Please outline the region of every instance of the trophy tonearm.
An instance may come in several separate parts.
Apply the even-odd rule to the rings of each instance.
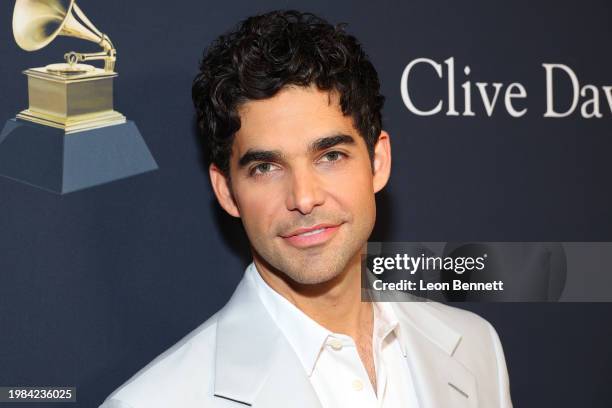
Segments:
[[[83,39],[96,43],[104,50],[96,53],[80,53],[72,51],[64,55],[67,65],[72,67],[81,62],[95,60],[104,60],[104,71],[114,71],[116,60],[116,49],[108,36],[100,31],[86,16],[74,0],[50,0],[43,2],[35,0],[17,0],[15,6],[13,17],[13,31],[16,42],[23,49],[27,51],[37,51],[50,43],[58,36],[65,36]],[[67,73],[74,73],[75,69],[66,69]],[[59,73],[57,64],[54,71]]]

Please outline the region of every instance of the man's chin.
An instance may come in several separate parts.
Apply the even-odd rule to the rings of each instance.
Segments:
[[[281,242],[269,251],[267,251],[269,256],[262,256],[258,253],[259,260],[268,266],[270,270],[291,284],[306,285],[320,285],[336,279],[345,272],[354,256],[346,252],[347,246],[337,245],[343,240],[328,242],[324,245],[319,245],[306,248],[296,248]]]
[[[315,285],[327,283],[335,279],[343,273],[347,266],[347,262],[339,261],[338,257],[331,258],[319,256],[314,259],[309,257],[301,260],[294,258],[289,263],[285,262],[284,268],[281,270],[284,275],[295,283],[303,285]]]
[[[312,286],[324,284],[331,281],[339,275],[340,273],[331,274],[327,273],[314,273],[311,271],[302,271],[301,273],[291,274],[291,277],[288,273],[287,275],[291,280],[298,284],[303,285],[310,285]]]

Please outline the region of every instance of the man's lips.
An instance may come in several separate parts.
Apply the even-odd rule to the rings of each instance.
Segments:
[[[301,248],[322,244],[331,238],[342,224],[319,224],[314,226],[306,228],[302,228],[295,230],[288,234],[281,236],[286,242],[293,246]]]
[[[340,225],[340,224],[321,223],[323,224],[318,224],[314,226],[305,228],[300,228],[291,232],[287,234],[281,235],[284,238],[288,238],[292,236],[299,235],[318,230],[318,229],[336,227]]]

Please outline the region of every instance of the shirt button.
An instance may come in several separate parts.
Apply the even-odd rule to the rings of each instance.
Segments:
[[[357,379],[356,379],[352,382],[352,386],[355,391],[361,391],[363,388],[363,383],[361,380]]]
[[[329,343],[331,347],[335,350],[341,350],[342,348],[342,342],[339,340],[334,338],[332,339],[331,339]]]

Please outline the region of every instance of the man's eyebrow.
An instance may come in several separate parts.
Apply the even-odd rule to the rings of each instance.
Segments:
[[[355,144],[355,140],[352,136],[344,134],[340,134],[336,135],[330,136],[320,138],[311,143],[308,150],[312,153],[327,149],[340,144],[347,144],[351,145]]]
[[[250,163],[255,161],[270,162],[279,162],[283,161],[283,156],[281,152],[277,150],[253,150],[249,149],[239,160],[238,164],[241,169],[246,166]]]
[[[253,161],[269,162],[283,162],[284,158],[283,154],[277,150],[255,150],[249,149],[245,154],[241,156],[238,162],[239,167],[243,168]],[[355,144],[355,140],[352,136],[344,134],[340,134],[336,135],[318,138],[311,143],[308,150],[311,154],[341,144]]]

